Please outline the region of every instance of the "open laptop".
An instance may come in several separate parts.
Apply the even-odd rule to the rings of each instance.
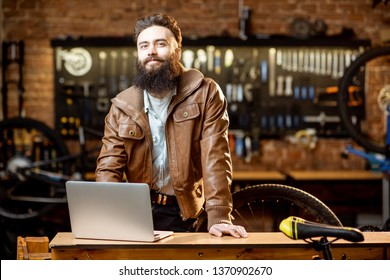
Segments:
[[[112,240],[135,241],[153,242],[172,235],[173,231],[154,231],[149,186],[144,183],[125,183],[82,181],[66,181],[66,187],[72,234],[77,238],[99,239]]]

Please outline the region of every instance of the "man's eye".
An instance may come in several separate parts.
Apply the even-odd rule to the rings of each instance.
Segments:
[[[156,46],[161,47],[165,47],[166,46],[165,42],[160,42],[156,44],[158,45]]]

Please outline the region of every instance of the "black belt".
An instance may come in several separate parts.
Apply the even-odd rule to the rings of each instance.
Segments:
[[[164,205],[167,206],[178,205],[177,200],[175,196],[159,193],[153,190],[151,190],[150,195],[152,204]]]

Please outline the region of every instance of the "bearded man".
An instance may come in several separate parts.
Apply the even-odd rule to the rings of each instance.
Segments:
[[[232,165],[228,139],[229,118],[227,112],[227,102],[221,89],[216,82],[195,69],[185,69],[181,63],[182,34],[176,20],[165,14],[150,14],[137,20],[134,30],[134,38],[137,48],[137,73],[133,85],[113,98],[110,110],[105,119],[105,127],[101,150],[97,160],[96,181],[118,182],[123,181],[148,183],[150,187],[154,227],[155,230],[169,230],[177,232],[187,232],[199,229],[200,217],[206,217],[208,233],[217,236],[226,234],[239,238],[248,236],[244,227],[231,224],[232,199],[230,191],[232,179]]]

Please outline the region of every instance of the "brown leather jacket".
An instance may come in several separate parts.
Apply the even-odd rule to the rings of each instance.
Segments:
[[[168,109],[166,128],[167,145],[170,169],[173,186],[181,211],[182,219],[197,217],[202,211],[204,205],[208,218],[208,228],[212,225],[218,223],[231,223],[230,215],[232,208],[230,188],[232,177],[232,165],[228,142],[228,130],[229,120],[227,112],[227,102],[220,88],[212,79],[204,77],[201,72],[193,69],[185,70],[181,78],[175,95]],[[144,110],[143,91],[133,86],[117,95],[112,101],[112,105],[106,118],[102,149],[97,161],[96,181],[121,181],[124,173],[129,182],[147,182],[151,187],[152,177],[152,139],[148,121],[148,117]]]

